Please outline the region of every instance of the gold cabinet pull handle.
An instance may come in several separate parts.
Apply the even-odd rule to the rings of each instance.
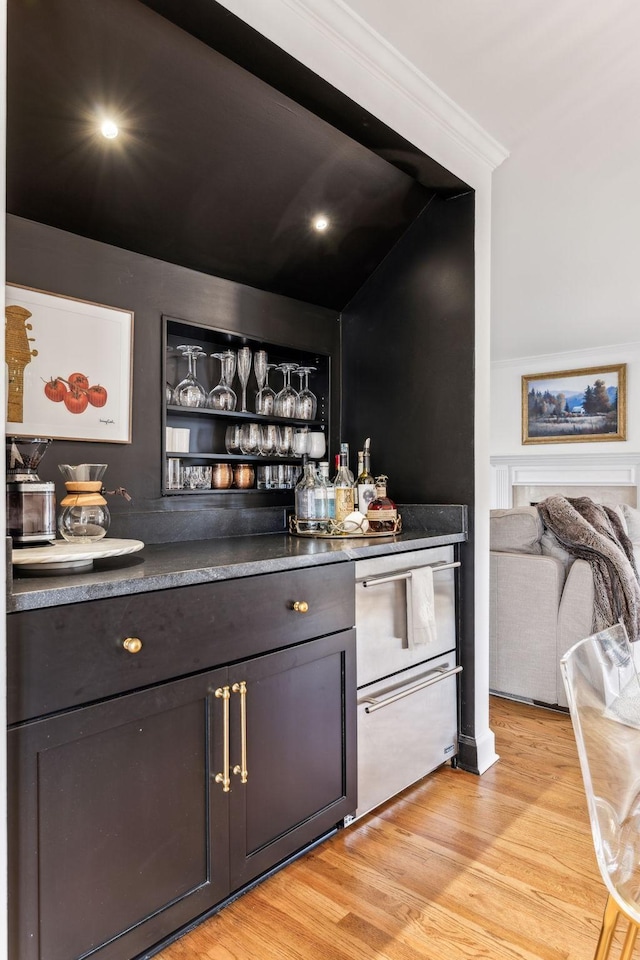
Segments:
[[[223,700],[223,771],[216,774],[214,779],[216,783],[221,783],[223,792],[229,792],[230,788],[229,761],[229,709],[230,689],[228,685],[218,688],[214,692],[215,697]]]
[[[139,653],[143,646],[142,642],[139,638],[135,637],[128,637],[121,642],[123,647],[129,654],[135,654]]]
[[[297,612],[302,614],[307,613],[309,609],[309,604],[305,601],[295,601],[293,604],[293,610]]]
[[[247,762],[247,720],[246,707],[247,685],[245,681],[233,684],[231,688],[232,692],[240,694],[240,711],[241,733],[241,764],[233,766],[233,774],[240,775],[241,783],[246,784],[248,779]]]

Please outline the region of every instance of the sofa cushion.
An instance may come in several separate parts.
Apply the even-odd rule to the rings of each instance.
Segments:
[[[552,531],[545,528],[540,541],[542,555],[554,557],[560,561],[563,565],[566,575],[575,558],[570,554],[560,542]]]
[[[490,549],[494,551],[541,555],[541,550],[540,540],[543,533],[543,524],[537,509],[533,507],[522,506],[508,509],[498,509],[490,511]]]
[[[627,504],[621,504],[619,509],[622,513],[626,530],[630,540],[635,544],[640,543],[640,511]]]

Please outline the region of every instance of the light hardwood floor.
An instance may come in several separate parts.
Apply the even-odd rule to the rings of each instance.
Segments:
[[[456,960],[592,960],[606,895],[596,866],[570,719],[566,714],[492,698],[491,722],[501,760],[480,777],[446,766],[270,878],[156,956],[163,960]]]

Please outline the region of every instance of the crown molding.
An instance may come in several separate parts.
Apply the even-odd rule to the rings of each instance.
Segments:
[[[219,0],[221,4],[291,54],[411,141],[417,140],[397,122],[401,114],[405,122],[409,115],[420,121],[417,127],[412,121],[413,130],[424,127],[425,133],[416,145],[442,163],[426,143],[430,131],[438,132],[449,141],[450,146],[464,153],[474,162],[490,173],[508,157],[508,151],[413,64],[371,27],[342,0],[240,0]],[[351,67],[348,86],[342,81],[346,63]],[[327,51],[331,54],[331,72],[327,67]],[[354,95],[353,82],[359,95]],[[383,117],[380,104],[385,106]]]
[[[635,360],[640,348],[640,341],[633,341],[625,343],[604,344],[600,346],[582,348],[577,350],[563,351],[551,353],[522,356],[491,361],[491,369],[507,369],[511,367],[524,365],[530,368],[539,363],[539,368],[543,369],[551,363],[557,367],[564,363],[568,364],[572,363],[583,365],[590,360],[595,363],[610,363],[615,361],[607,360],[603,361],[603,355],[607,356],[612,352],[619,352],[622,360],[631,358]]]

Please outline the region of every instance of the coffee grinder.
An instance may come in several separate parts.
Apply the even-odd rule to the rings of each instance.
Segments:
[[[12,538],[14,547],[24,547],[47,544],[56,540],[56,511],[55,486],[53,482],[40,480],[37,470],[51,440],[39,438],[7,437],[6,442],[7,502],[7,535]]]

